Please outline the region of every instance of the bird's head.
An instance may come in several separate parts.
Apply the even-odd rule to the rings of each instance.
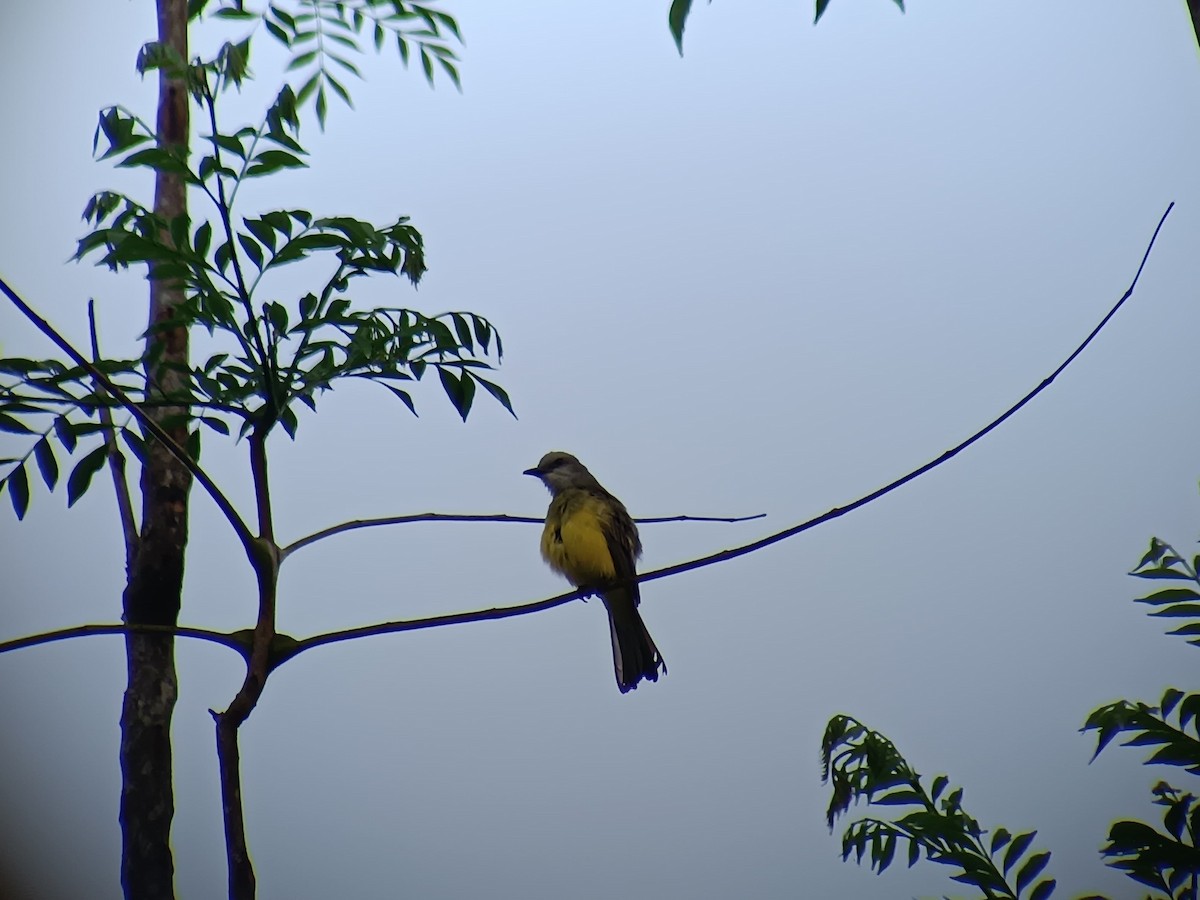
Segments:
[[[539,477],[553,495],[565,489],[590,487],[597,484],[595,479],[584,465],[573,455],[560,451],[551,451],[543,456],[537,465],[530,469],[524,470],[523,474]]]

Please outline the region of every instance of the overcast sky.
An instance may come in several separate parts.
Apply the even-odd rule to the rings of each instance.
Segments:
[[[668,565],[751,540],[855,499],[936,456],[983,425],[1053,370],[1125,290],[1166,204],[1177,201],[1136,294],[1091,348],[1035,403],[954,461],[858,512],[752,556],[646,585],[642,611],[671,673],[625,696],[616,691],[602,606],[577,602],[536,616],[374,638],[316,650],[277,671],[241,737],[246,814],[261,898],[892,898],[953,891],[944,869],[928,864],[879,876],[839,860],[840,834],[826,831],[817,746],[828,717],[844,711],[889,735],[920,773],[949,772],[984,827],[1037,828],[1064,897],[1095,890],[1130,898],[1134,884],[1102,867],[1096,852],[1114,818],[1154,817],[1147,790],[1164,773],[1142,768],[1138,751],[1114,749],[1089,767],[1093,739],[1076,732],[1091,708],[1118,698],[1156,700],[1165,686],[1194,687],[1197,653],[1129,601],[1143,586],[1126,576],[1153,533],[1191,548],[1200,522],[1196,337],[1200,330],[1200,66],[1185,7],[1179,0],[971,3],[838,0],[814,29],[811,4],[732,0],[696,5],[680,60],[666,28],[666,3],[461,2],[464,90],[431,89],[390,55],[366,61],[353,112],[333,105],[326,134],[306,130],[313,167],[247,189],[245,213],[285,206],[387,221],[408,213],[425,236],[431,270],[417,293],[396,279],[372,283],[360,302],[480,311],[501,329],[507,354],[496,379],[511,392],[518,420],[483,397],[464,426],[432,381],[415,392],[420,419],[370,385],[339,388],[303,419],[299,440],[271,444],[278,531],[283,542],[345,519],[432,511],[543,514],[546,491],[520,473],[550,448],[575,452],[635,516],[768,514],[754,523],[644,525],[645,569]],[[0,122],[4,123],[0,273],[72,339],[86,338],[85,300],[97,298],[105,349],[130,354],[145,320],[145,281],[65,261],[83,230],[78,214],[94,189],[116,186],[150,199],[149,178],[90,161],[97,110],[119,102],[153,117],[153,85],[134,74],[136,49],[154,33],[152,3],[111,0],[6,10],[0,34]],[[38,898],[119,898],[117,725],[125,672],[122,640],[98,636],[0,655],[0,866]],[[295,637],[369,623],[536,600],[566,588],[539,560],[537,526],[424,524],[353,532],[297,553],[283,569],[279,628]],[[0,639],[119,616],[124,563],[110,484],[99,482],[72,511],[38,484],[25,522],[0,509],[3,592]],[[174,846],[180,897],[221,896],[226,875],[212,721],[241,684],[240,658],[214,644],[179,641]],[[212,502],[195,492],[182,624],[230,631],[253,624],[253,577]],[[203,464],[249,513],[245,446],[206,441]],[[229,103],[230,122],[251,118],[277,87],[280,58],[262,41],[257,85]],[[49,356],[51,347],[10,309],[0,307],[0,354]],[[275,283],[280,300],[310,289],[291,275]],[[194,40],[202,48],[228,34],[219,23]]]

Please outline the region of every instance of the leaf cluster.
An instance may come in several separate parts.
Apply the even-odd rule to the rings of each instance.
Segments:
[[[167,426],[194,422],[186,450],[198,459],[201,428],[223,435],[255,433],[263,438],[277,425],[295,437],[299,406],[315,411],[318,397],[346,378],[379,383],[415,415],[412,387],[432,369],[454,409],[465,421],[480,387],[512,414],[507,392],[484,374],[500,362],[504,345],[491,321],[467,310],[427,314],[396,304],[363,308],[355,300],[357,284],[366,276],[402,276],[415,286],[427,269],[423,237],[406,215],[381,225],[344,215],[318,216],[305,209],[283,208],[243,213],[237,201],[242,187],[253,180],[306,166],[299,109],[315,93],[319,120],[324,118],[323,84],[342,97],[345,91],[320,67],[349,62],[338,55],[370,24],[376,39],[390,29],[405,56],[414,45],[431,79],[429,56],[457,77],[444,36],[460,37],[454,18],[431,7],[397,2],[338,3],[316,0],[294,15],[273,4],[256,15],[240,4],[220,3],[216,17],[241,21],[258,16],[267,31],[295,51],[292,68],[319,67],[297,91],[285,84],[257,124],[223,129],[218,117],[219,95],[249,77],[250,37],[224,44],[211,59],[185,62],[159,44],[146,45],[138,61],[142,71],[165,67],[185,82],[204,119],[199,152],[158,142],[151,125],[120,105],[101,110],[93,141],[95,155],[120,167],[176,174],[207,204],[208,215],[185,214],[168,220],[126,193],[100,190],[86,204],[83,216],[91,230],[80,239],[73,257],[115,270],[145,266],[151,279],[171,281],[183,288],[184,299],[171,318],[153,323],[149,333],[201,327],[213,338],[213,350],[203,362],[183,365],[161,359],[162,341],[153,341],[142,360],[95,360],[96,367],[127,395],[144,395],[146,406],[166,407]],[[98,412],[120,406],[84,369],[54,360],[0,360],[0,429],[29,439],[25,453],[1,460],[0,490],[8,489],[15,513],[22,518],[28,508],[31,460],[51,490],[60,480],[56,449],[71,456],[81,438],[93,437],[68,478],[68,502],[75,503],[109,454],[124,464],[115,435],[138,459],[144,455],[145,435],[128,424],[105,426]],[[318,275],[310,290],[289,299],[267,293],[271,276],[282,267],[305,261]],[[208,3],[195,2],[191,14],[202,15]]]
[[[1200,849],[1197,845],[1197,836],[1200,832],[1200,807],[1194,794],[1181,792],[1163,781],[1153,787],[1154,803],[1163,807],[1163,831],[1136,820],[1119,821],[1112,826],[1106,843],[1101,851],[1108,865],[1123,872],[1135,881],[1153,888],[1172,900],[1197,900],[1197,879],[1200,874]]]
[[[889,739],[847,715],[835,715],[829,722],[821,744],[823,779],[831,784],[832,795],[826,818],[831,830],[837,818],[860,800],[875,806],[909,807],[909,811],[891,819],[864,817],[853,822],[842,835],[842,859],[853,857],[860,865],[865,858],[872,869],[881,874],[892,863],[898,848],[906,845],[908,866],[913,866],[921,858],[956,869],[951,880],[978,887],[985,897],[1009,900],[1044,900],[1052,894],[1057,882],[1052,878],[1038,879],[1051,858],[1048,851],[1029,853],[1036,831],[1014,835],[1003,828],[996,829],[986,841],[985,832],[962,805],[962,788],[951,789],[947,775],[935,776],[928,789]]]
[[[1136,820],[1119,821],[1112,826],[1101,852],[1108,864],[1172,900],[1196,900],[1200,895],[1200,847],[1196,844],[1200,828],[1200,807],[1195,796],[1161,781],[1153,788],[1154,804],[1163,807],[1162,830]],[[1200,694],[1167,688],[1156,706],[1139,701],[1120,700],[1098,708],[1089,715],[1081,731],[1095,731],[1097,742],[1093,760],[1117,737],[1122,745],[1154,748],[1144,763],[1179,767],[1193,775],[1200,775]],[[1197,578],[1200,555],[1189,560],[1164,541],[1152,537],[1148,550],[1129,574],[1142,579],[1183,583],[1135,599],[1154,608],[1148,615],[1168,618],[1178,625],[1166,633],[1183,636],[1193,645],[1200,645],[1200,582]]]
[[[459,56],[452,45],[463,43],[457,19],[433,5],[396,0],[308,0],[299,12],[293,12],[274,2],[253,10],[241,0],[222,0],[212,14],[216,18],[260,26],[290,53],[287,71],[297,73],[297,80],[289,85],[300,104],[312,102],[319,124],[324,128],[330,92],[352,108],[352,98],[344,82],[345,76],[363,77],[354,59],[363,53],[363,44],[368,38],[377,52],[393,42],[405,67],[415,56],[428,83],[434,85],[435,71],[440,69],[460,91]],[[206,0],[193,1],[194,15],[201,15],[210,3]]]
[[[1200,646],[1200,578],[1197,574],[1200,569],[1200,555],[1194,555],[1190,562],[1169,544],[1152,537],[1149,548],[1130,574],[1136,577],[1154,581],[1183,582],[1183,585],[1164,588],[1138,598],[1134,601],[1156,607],[1149,615],[1170,620],[1176,626],[1166,633],[1186,637],[1191,644]]]
[[[30,499],[30,469],[35,466],[47,489],[52,490],[58,485],[61,473],[58,455],[73,455],[81,439],[87,441],[90,448],[78,458],[67,478],[68,506],[73,505],[87,490],[96,472],[104,465],[105,445],[93,446],[108,428],[95,418],[97,410],[112,404],[108,397],[90,386],[90,377],[83,369],[51,360],[39,361],[20,358],[0,359],[0,431],[18,435],[29,442],[22,456],[0,458],[0,465],[8,468],[0,480],[0,492],[7,487],[11,504],[18,518],[24,518]],[[96,366],[114,381],[140,374],[140,360],[103,360]],[[140,459],[144,452],[144,441],[138,432],[123,424],[114,427],[127,449]],[[135,389],[140,386],[136,382],[128,386]]]
[[[977,822],[961,809],[961,788],[946,794],[946,776],[936,777],[927,793],[916,774],[887,738],[844,715],[831,719],[822,744],[824,772],[833,789],[827,818],[831,829],[835,819],[861,798],[872,804],[910,806],[913,811],[892,821],[863,818],[849,826],[843,837],[843,859],[854,853],[859,863],[869,854],[870,866],[881,873],[892,862],[898,842],[908,841],[908,864],[913,866],[923,851],[927,859],[959,868],[953,879],[979,888],[985,897],[1015,898],[1027,889],[1030,898],[1048,898],[1056,886],[1053,878],[1035,882],[1051,856],[1047,851],[1026,856],[1035,832],[1013,836],[1003,828],[996,829],[986,844]],[[1161,780],[1152,790],[1154,804],[1163,808],[1161,828],[1134,819],[1113,823],[1100,853],[1109,866],[1157,892],[1151,899],[1200,900],[1200,799]],[[1200,775],[1200,695],[1169,687],[1156,705],[1123,699],[1100,707],[1087,716],[1082,732],[1095,732],[1097,741],[1093,761],[1116,738],[1124,745],[1153,748],[1145,763],[1178,767],[1193,775]],[[1183,622],[1168,633],[1183,636],[1193,645],[1200,645],[1199,555],[1189,560],[1161,539],[1153,538],[1147,551],[1130,574],[1141,579],[1185,583],[1161,589],[1135,600],[1153,607],[1150,615]]]
[[[683,52],[682,45],[684,31],[689,17],[692,10],[693,0],[672,0],[668,13],[668,26],[680,54]],[[832,0],[815,0],[815,7],[814,24],[818,23]],[[904,0],[892,0],[902,13],[905,11]]]

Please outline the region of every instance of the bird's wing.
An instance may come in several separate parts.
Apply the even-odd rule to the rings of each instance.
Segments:
[[[635,606],[640,603],[640,593],[636,578],[636,560],[641,548],[636,526],[620,501],[610,495],[606,495],[602,498],[610,512],[604,523],[604,534],[615,572],[615,581],[627,583]]]

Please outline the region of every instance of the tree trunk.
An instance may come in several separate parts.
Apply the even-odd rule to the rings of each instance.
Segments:
[[[121,880],[127,900],[156,900],[174,897],[174,868],[169,836],[174,811],[170,726],[177,693],[172,635],[130,632],[126,637],[127,683],[121,717],[120,761],[122,774],[120,817],[123,838]],[[140,536],[130,555],[122,617],[130,624],[176,625],[179,612],[187,535],[187,504],[192,475],[161,446],[151,439],[141,475],[142,511]],[[182,386],[180,376],[161,363],[187,363],[188,337],[186,329],[174,328],[167,331],[151,331],[147,337],[147,396],[175,392]],[[189,134],[189,98],[185,85],[160,68],[157,131],[160,145],[187,145]],[[187,60],[187,0],[158,0],[158,40]],[[186,186],[176,174],[156,173],[155,212],[167,220],[186,214]],[[151,271],[149,315],[150,326],[169,318],[183,298],[183,286],[174,279],[155,280]],[[177,420],[164,426],[178,444],[187,446],[187,423]],[[148,408],[160,423],[184,408]],[[162,350],[152,368],[151,349]]]

